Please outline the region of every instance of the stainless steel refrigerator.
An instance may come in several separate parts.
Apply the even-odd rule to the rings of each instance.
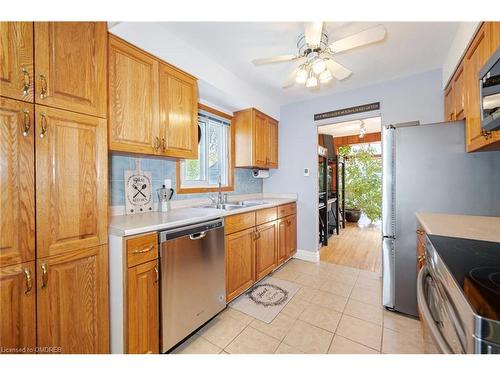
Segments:
[[[417,315],[416,288],[416,233],[417,225],[416,212],[421,211],[443,213],[494,216],[500,216],[500,151],[465,153],[465,127],[463,121],[451,122],[421,125],[417,122],[385,126],[382,130],[383,190],[382,250],[383,254],[383,304],[388,308],[411,315]]]

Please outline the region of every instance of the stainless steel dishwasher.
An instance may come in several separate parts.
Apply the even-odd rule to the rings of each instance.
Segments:
[[[210,221],[159,232],[161,276],[161,342],[162,352],[166,352],[226,307],[225,275],[224,230],[223,218]]]

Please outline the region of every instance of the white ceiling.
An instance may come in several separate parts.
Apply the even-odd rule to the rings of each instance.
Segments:
[[[318,127],[318,133],[323,134],[330,135],[334,137],[338,137],[354,135],[358,135],[360,131],[360,121],[362,121],[364,125],[366,130],[366,134],[380,132],[381,130],[381,117],[376,117],[368,118],[361,120],[355,120],[343,122],[324,125]]]
[[[313,98],[317,96],[353,89],[433,69],[441,68],[459,24],[455,22],[382,22],[388,33],[386,39],[382,42],[342,53],[337,56],[337,61],[354,71],[350,77],[341,82],[335,80],[315,90],[310,90],[299,84],[286,90],[281,88],[282,83],[297,64],[293,62],[281,63],[257,67],[250,63],[252,59],[292,53],[296,53],[296,43],[298,35],[303,32],[303,22],[164,22],[159,25],[171,33],[258,89],[270,94],[282,104]],[[327,22],[325,26],[331,41],[339,39],[380,23],[366,22]]]

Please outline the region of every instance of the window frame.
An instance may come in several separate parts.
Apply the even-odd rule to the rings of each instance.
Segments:
[[[198,110],[202,110],[231,121],[231,125],[229,126],[228,143],[228,149],[229,153],[228,160],[228,184],[222,186],[221,190],[226,192],[230,191],[234,191],[234,160],[235,154],[234,150],[235,144],[235,128],[232,122],[233,116],[217,110],[201,103],[198,103]],[[177,159],[176,164],[176,194],[188,194],[197,193],[214,192],[218,191],[218,186],[182,186],[181,181],[181,159]]]

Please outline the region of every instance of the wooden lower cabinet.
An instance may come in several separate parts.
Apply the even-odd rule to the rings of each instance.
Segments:
[[[0,268],[0,353],[10,354],[19,353],[33,353],[36,343],[36,327],[35,290],[35,270],[34,261]]]
[[[296,250],[296,215],[290,215],[292,216],[285,217],[278,220],[277,225],[278,240],[277,249],[278,247],[277,254],[278,258],[277,262],[279,266],[295,254]]]
[[[256,236],[254,228],[250,228],[242,231],[230,234],[225,236],[226,279],[226,299],[228,302],[233,299],[255,283],[255,264],[254,260]]]
[[[421,268],[425,266],[426,262],[425,255],[425,240],[426,234],[425,230],[423,230],[421,226],[419,226],[416,232],[417,236],[417,265],[416,263],[417,271],[417,275]]]
[[[277,265],[277,222],[274,221],[269,223],[263,224],[256,227],[257,236],[255,249],[256,253],[256,280],[259,280],[272,272]]]
[[[126,335],[126,353],[132,354],[151,353],[159,354],[159,281],[158,260],[155,260],[132,267],[127,270],[127,290]]]
[[[292,215],[287,218],[287,225],[288,223],[287,230],[286,234],[288,254],[287,252],[287,258],[291,257],[296,253],[297,249],[297,219],[296,215]]]
[[[50,350],[66,354],[73,353],[109,353],[108,273],[108,249],[106,244],[92,248],[75,251],[61,255],[37,260],[37,346],[44,350]]]

